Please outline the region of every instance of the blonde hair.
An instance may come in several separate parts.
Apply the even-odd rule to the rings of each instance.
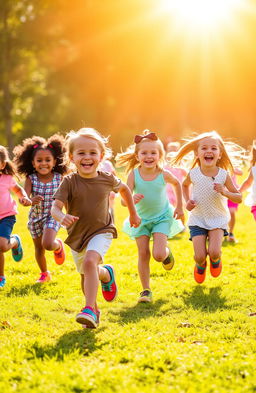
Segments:
[[[164,162],[165,158],[165,153],[164,149],[163,144],[159,138],[155,140],[146,137],[146,135],[150,134],[150,130],[144,130],[142,134],[143,138],[139,143],[135,143],[131,145],[127,148],[125,152],[118,153],[115,158],[117,167],[126,167],[126,173],[130,172],[130,171],[139,166],[139,162],[137,158],[137,155],[140,149],[141,149],[144,142],[155,142],[158,148],[159,152],[159,161],[157,162],[157,166],[159,169],[163,169]]]
[[[245,151],[242,147],[237,144],[233,142],[228,141],[224,141],[220,135],[215,131],[208,132],[202,133],[190,139],[186,139],[187,141],[179,150],[174,158],[171,159],[171,163],[174,165],[180,163],[185,156],[189,155],[190,152],[194,153],[194,157],[190,160],[191,168],[195,167],[196,165],[200,166],[200,163],[198,157],[196,157],[199,142],[206,138],[211,138],[215,139],[218,143],[221,152],[221,156],[218,162],[218,166],[226,170],[230,169],[234,173],[234,167],[239,167],[244,157]]]
[[[256,140],[253,140],[253,143],[251,148],[250,157],[250,165],[251,167],[255,165],[256,161]]]
[[[111,158],[112,154],[112,152],[111,148],[107,147],[109,137],[105,137],[102,135],[96,130],[92,128],[82,128],[77,131],[70,131],[66,136],[66,144],[68,156],[70,158],[74,150],[74,145],[76,140],[80,137],[84,137],[89,138],[96,141],[98,144],[102,154],[103,158],[106,159]]]

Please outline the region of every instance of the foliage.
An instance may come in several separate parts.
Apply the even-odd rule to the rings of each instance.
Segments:
[[[177,262],[171,272],[166,272],[159,263],[151,260],[151,273],[154,304],[137,305],[136,301],[141,289],[138,277],[136,247],[120,230],[122,222],[128,213],[116,200],[116,214],[119,238],[114,241],[104,261],[115,265],[120,295],[114,303],[106,303],[99,292],[99,303],[102,313],[101,323],[97,330],[84,330],[73,319],[83,305],[79,275],[75,270],[70,251],[66,246],[67,260],[63,266],[54,265],[52,253],[47,253],[49,267],[53,274],[53,281],[43,286],[34,283],[39,274],[34,258],[32,241],[26,227],[28,210],[20,205],[18,220],[14,232],[21,234],[25,252],[24,260],[18,264],[13,261],[9,251],[6,255],[6,286],[0,293],[0,344],[0,390],[6,393],[51,392],[57,393],[84,392],[111,393],[116,392],[129,393],[200,392],[205,393],[256,392],[255,375],[256,352],[255,335],[255,316],[250,316],[255,310],[255,262],[256,258],[255,247],[256,230],[252,215],[247,207],[240,206],[237,217],[236,235],[239,241],[237,245],[224,245],[223,250],[223,274],[215,280],[208,274],[204,285],[196,285],[192,277],[193,263],[192,245],[185,233],[169,242]],[[60,236],[65,239],[65,231],[61,228]]]

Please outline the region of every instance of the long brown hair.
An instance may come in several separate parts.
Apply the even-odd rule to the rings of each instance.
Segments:
[[[246,151],[242,147],[237,144],[233,142],[228,141],[224,141],[220,135],[215,131],[208,132],[202,133],[188,140],[179,150],[175,157],[171,159],[171,165],[179,164],[184,157],[189,155],[191,152],[195,154],[191,161],[191,168],[195,167],[196,165],[200,166],[199,160],[197,156],[197,152],[200,141],[206,138],[211,138],[215,139],[218,143],[221,152],[221,156],[218,162],[218,166],[226,170],[230,169],[234,173],[234,167],[239,167]]]
[[[0,161],[3,163],[5,163],[5,167],[1,170],[1,173],[8,175],[19,177],[17,175],[16,168],[13,162],[10,160],[9,155],[7,150],[4,146],[0,145]]]

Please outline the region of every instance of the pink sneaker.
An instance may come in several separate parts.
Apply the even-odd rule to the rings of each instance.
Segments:
[[[45,271],[47,272],[41,272],[40,275],[39,279],[35,282],[40,283],[45,283],[51,281],[51,276],[49,271]]]

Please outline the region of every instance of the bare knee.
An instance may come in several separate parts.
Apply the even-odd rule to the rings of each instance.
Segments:
[[[148,249],[142,249],[144,250],[139,250],[139,259],[145,261],[149,261],[151,255],[150,254],[150,250]]]
[[[194,259],[197,264],[202,265],[205,263],[206,258],[206,254],[204,253],[198,253],[194,255]]]
[[[10,248],[10,244],[8,240],[4,238],[1,238],[0,241],[0,251],[3,252],[7,252]]]
[[[85,274],[89,272],[93,271],[97,268],[98,264],[96,259],[95,259],[90,256],[86,256],[83,263],[84,267],[84,270]]]
[[[166,250],[160,250],[158,251],[153,251],[153,257],[156,261],[161,262],[166,258]]]
[[[54,246],[53,241],[52,241],[48,239],[43,239],[42,242],[42,247],[46,250],[50,251],[54,250]]]
[[[220,257],[220,252],[218,251],[212,250],[211,252],[209,249],[209,255],[211,260],[215,261],[219,259]]]

